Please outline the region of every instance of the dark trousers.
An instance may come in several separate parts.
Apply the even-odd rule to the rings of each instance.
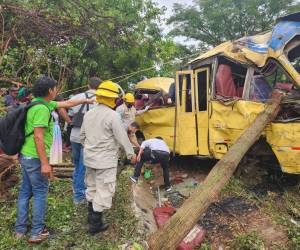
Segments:
[[[161,167],[162,167],[163,171],[164,182],[165,186],[170,186],[169,169],[169,160],[170,154],[167,152],[154,150],[150,152],[148,151],[147,153],[144,151],[141,156],[141,160],[137,163],[135,167],[134,176],[138,178],[139,177],[141,173],[141,169],[144,163],[149,161],[153,164],[155,164],[160,163]]]

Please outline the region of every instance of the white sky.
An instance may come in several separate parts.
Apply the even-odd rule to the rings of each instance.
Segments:
[[[173,4],[175,3],[187,5],[192,5],[194,1],[190,0],[154,0],[160,7],[164,6],[168,9],[165,12],[165,17],[166,19],[172,15]],[[177,37],[173,39],[177,42],[188,45],[194,45],[195,43],[195,41],[194,40],[190,41],[184,41],[187,39],[183,37]],[[172,28],[167,25],[165,25],[162,27],[164,35],[165,34],[169,32],[168,31]]]

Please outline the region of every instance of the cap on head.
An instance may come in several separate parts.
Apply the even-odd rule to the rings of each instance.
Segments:
[[[124,99],[125,102],[128,103],[134,103],[135,100],[133,94],[131,93],[126,93]]]

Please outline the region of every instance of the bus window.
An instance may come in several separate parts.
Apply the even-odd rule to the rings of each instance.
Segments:
[[[205,70],[197,73],[198,92],[198,110],[201,111],[206,111],[207,109],[207,80],[208,82],[207,75],[207,70]]]
[[[255,72],[251,83],[250,92],[250,99],[265,102],[271,98],[271,94],[273,89],[277,89],[283,92],[288,93],[292,91],[293,87],[293,82],[290,78],[278,64],[274,60],[270,60],[263,70],[260,72]]]
[[[185,112],[192,112],[192,98],[191,81],[191,75],[186,75],[186,89],[185,94],[186,96],[185,101],[186,105],[185,108]]]

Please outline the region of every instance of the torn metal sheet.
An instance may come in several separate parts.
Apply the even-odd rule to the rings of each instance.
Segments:
[[[190,62],[192,64],[200,60],[203,60],[220,54],[237,61],[244,63],[253,64],[260,68],[266,65],[268,58],[276,58],[285,68],[299,86],[300,86],[300,76],[291,63],[284,52],[285,46],[294,38],[298,35],[300,35],[300,19],[290,18],[288,16],[284,19],[278,19],[278,23],[274,27],[272,31],[252,36],[244,37],[235,41],[228,41],[201,55]]]

